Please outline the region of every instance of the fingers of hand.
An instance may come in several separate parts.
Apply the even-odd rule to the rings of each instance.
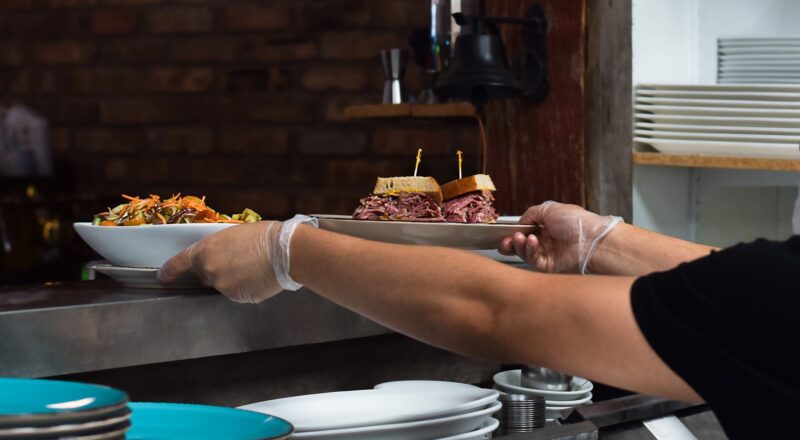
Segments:
[[[539,205],[531,206],[523,215],[520,220],[520,223],[525,224],[544,224],[544,219],[548,211],[554,206],[560,205],[559,203],[552,201],[547,201]]]
[[[510,256],[515,255],[515,250],[512,242],[514,238],[510,237],[504,237],[501,241],[497,249],[499,253],[503,255]]]
[[[525,248],[526,236],[519,232],[518,232],[513,235],[512,240],[513,246],[516,254],[521,258],[525,259]]]
[[[535,262],[537,258],[538,248],[539,250],[539,243],[538,238],[532,234],[527,236],[525,243],[525,260],[529,262]]]
[[[194,246],[193,244],[183,251],[169,259],[158,271],[157,278],[161,283],[170,283],[192,269],[192,263],[191,259]]]

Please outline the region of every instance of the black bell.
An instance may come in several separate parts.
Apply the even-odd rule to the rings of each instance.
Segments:
[[[434,87],[437,94],[449,99],[470,101],[478,107],[482,107],[488,99],[508,97],[520,94],[521,88],[509,69],[505,57],[505,49],[496,27],[493,23],[487,23],[480,17],[473,17],[472,23],[473,33],[459,36],[456,40],[453,59],[450,68],[439,75]],[[464,17],[455,17],[458,21]]]

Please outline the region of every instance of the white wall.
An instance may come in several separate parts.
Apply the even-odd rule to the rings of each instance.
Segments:
[[[784,238],[791,234],[791,213],[797,193],[797,175],[789,173],[695,169],[669,167],[635,166],[633,183],[633,218],[635,224],[674,236],[720,246],[724,246],[762,236],[775,239]],[[800,36],[800,0],[633,0],[633,85],[650,82],[671,83],[716,83],[716,38],[738,36]]]

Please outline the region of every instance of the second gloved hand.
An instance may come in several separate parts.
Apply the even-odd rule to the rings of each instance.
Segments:
[[[530,207],[521,218],[520,223],[542,225],[543,229],[537,236],[533,235],[526,236],[521,233],[503,239],[498,249],[502,254],[518,256],[541,271],[553,273],[588,273],[589,264],[594,253],[601,241],[623,220],[619,217],[600,216],[577,206],[548,201],[540,205]]]

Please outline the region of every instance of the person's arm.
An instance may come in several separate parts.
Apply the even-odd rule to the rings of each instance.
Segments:
[[[684,262],[691,261],[709,254],[717,248],[690,242],[676,238],[657,233],[628,224],[620,224],[599,244],[589,264],[590,272],[595,273],[636,276],[670,269]]]
[[[630,390],[684,400],[699,401],[697,394],[662,362],[645,340],[634,319],[629,300],[633,279],[625,277],[588,277],[539,274],[514,268],[464,252],[441,248],[393,245],[362,240],[307,227],[300,227],[292,240],[291,274],[294,279],[333,301],[400,332],[433,345],[468,355],[510,362],[540,365]]]
[[[600,274],[638,276],[667,269],[709,254],[714,248],[689,242],[625,224],[619,218],[597,215],[578,206],[551,202],[547,202],[529,208],[521,218],[520,223],[542,225],[542,230],[535,235],[526,236],[520,233],[504,238],[497,249],[505,255],[517,255],[543,272],[556,273],[595,273]]]

